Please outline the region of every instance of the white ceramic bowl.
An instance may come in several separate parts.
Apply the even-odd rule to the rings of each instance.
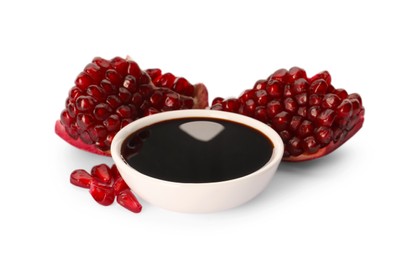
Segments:
[[[113,139],[111,149],[111,154],[114,161],[117,166],[122,177],[132,190],[139,196],[147,202],[165,209],[181,212],[196,213],[202,213],[219,211],[235,207],[247,202],[262,192],[272,178],[278,167],[283,155],[284,146],[280,137],[272,128],[261,122],[252,118],[233,113],[212,110],[200,109],[184,110],[165,112],[149,116],[136,120],[120,130]],[[220,119],[237,122],[258,130],[265,135],[273,143],[274,147],[272,155],[268,162],[262,167],[254,172],[239,178],[216,182],[198,183],[192,183],[172,182],[154,178],[136,170],[126,163],[121,155],[121,148],[123,143],[126,138],[138,130],[150,125],[167,120],[183,118],[193,118],[196,117],[215,119]]]

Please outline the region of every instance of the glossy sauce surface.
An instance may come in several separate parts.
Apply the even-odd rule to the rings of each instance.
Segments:
[[[265,165],[271,157],[274,151],[274,145],[264,134],[248,126],[235,122],[217,119],[201,118],[184,118],[165,121],[148,126],[141,130],[130,135],[123,143],[121,153],[125,162],[145,175],[164,180],[176,182],[191,183],[202,183],[223,181],[238,178],[250,174]]]

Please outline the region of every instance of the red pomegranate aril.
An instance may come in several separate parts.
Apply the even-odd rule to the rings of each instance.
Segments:
[[[99,81],[99,80],[102,76],[102,71],[98,65],[94,63],[89,63],[84,69],[84,70],[88,76],[89,75],[92,80],[95,81]]]
[[[123,119],[122,118],[120,125],[121,129],[122,128],[131,123],[133,121],[131,119],[127,118]]]
[[[279,100],[273,99],[275,100],[271,100],[267,105],[267,115],[270,117],[268,118],[272,118],[276,115],[281,112],[283,108],[282,105]]]
[[[223,108],[225,111],[234,112],[238,110],[240,106],[240,104],[238,100],[233,98],[234,99],[229,99],[223,102],[222,103]]]
[[[327,82],[323,79],[317,79],[310,84],[309,89],[309,94],[322,94],[320,95],[326,94],[328,87],[328,86]]]
[[[308,114],[308,119],[312,121],[317,120],[317,118],[321,112],[323,110],[319,107],[321,106],[313,106],[309,108],[308,112],[307,116]]]
[[[118,91],[118,96],[123,104],[125,103],[129,103],[130,99],[131,101],[132,96],[131,92],[126,88],[124,87],[120,87]]]
[[[313,82],[319,79],[324,79],[328,86],[329,85],[331,84],[331,76],[328,71],[323,71],[313,76],[310,80],[310,82]]]
[[[298,129],[301,123],[303,118],[301,116],[297,115],[295,116],[293,116],[290,123],[289,129],[294,132]]]
[[[283,90],[282,83],[276,80],[275,80],[268,82],[266,89],[267,92],[271,97],[276,98],[281,98],[281,97],[283,94]]]
[[[116,196],[121,192],[124,190],[129,189],[129,187],[123,179],[122,177],[118,177],[114,182],[113,187],[114,192]]]
[[[75,81],[75,85],[81,90],[84,91],[88,88],[87,87],[94,83],[93,79],[84,72],[81,72],[78,76]]]
[[[299,93],[301,94],[297,94],[295,97],[295,99],[298,105],[301,106],[305,106],[307,103],[307,93]]]
[[[127,75],[125,78],[125,79],[122,86],[131,92],[134,92],[138,90],[137,81],[135,77],[131,75]]]
[[[181,104],[181,109],[189,109],[193,108],[195,104],[193,99],[192,98],[184,97],[186,96],[181,96],[179,97]]]
[[[293,95],[291,88],[292,87],[288,84],[284,86],[284,91],[283,96],[286,97],[292,97]]]
[[[313,154],[317,152],[320,148],[320,146],[318,142],[316,140],[314,136],[309,136],[305,138],[304,138],[301,144],[304,151],[305,152],[309,154]]]
[[[106,127],[109,132],[114,132],[120,129],[121,121],[120,116],[116,114],[111,114],[107,119],[103,121],[103,125]]]
[[[153,83],[156,84],[157,84],[160,79],[160,78],[162,74],[160,69],[147,69],[146,72],[150,77]]]
[[[95,118],[91,115],[89,114],[79,113],[76,118],[76,123],[80,130],[86,130],[95,123]]]
[[[119,106],[116,110],[116,114],[120,116],[122,118],[130,118],[132,115],[132,108],[131,110],[130,106],[126,105],[123,105]]]
[[[279,132],[279,134],[285,144],[291,137],[292,139],[292,135],[290,131],[286,130],[283,130]]]
[[[70,103],[66,105],[66,110],[63,111],[67,111],[69,116],[74,119],[79,112],[76,107],[74,103]]]
[[[96,103],[96,99],[90,96],[86,96],[82,95],[83,96],[79,96],[76,100],[76,104],[75,102],[76,107],[79,111],[86,112],[91,111],[94,107]]]
[[[149,107],[145,109],[144,112],[144,116],[147,116],[159,113],[160,111],[157,109],[153,107]]]
[[[266,107],[262,106],[260,106],[256,108],[254,118],[255,118],[260,121],[265,122],[267,122],[267,116]]]
[[[194,86],[189,83],[185,78],[177,78],[175,81],[173,86],[172,89],[177,92],[184,95],[188,96],[192,96],[194,92]]]
[[[320,95],[316,94],[311,94],[309,97],[308,105],[311,106],[320,105],[322,101],[322,97]]]
[[[121,177],[120,173],[116,165],[117,164],[113,164],[111,167],[110,172],[111,170],[111,174],[114,180],[117,180],[117,178]]]
[[[71,125],[73,123],[74,119],[70,116],[68,111],[66,110],[62,111],[62,112],[60,116],[60,119],[63,123],[65,125]]]
[[[94,143],[90,136],[89,132],[87,130],[83,132],[82,132],[79,137],[83,143],[88,144],[90,145]]]
[[[307,80],[303,78],[298,78],[300,79],[296,79],[293,83],[291,90],[293,94],[298,94],[306,92],[308,88],[308,84]]]
[[[72,87],[69,92],[69,96],[68,98],[72,100],[74,100],[82,94],[82,90],[79,89],[81,88],[79,88],[75,86],[76,87]]]
[[[112,84],[111,81],[107,80],[108,79],[104,79],[100,82],[100,86],[104,92],[105,92],[107,96],[109,95],[116,94],[117,90],[115,86],[115,85]]]
[[[254,92],[254,99],[257,103],[258,106],[265,106],[268,102],[268,96],[266,90],[261,89]]]
[[[162,75],[156,85],[156,86],[163,87],[167,88],[172,89],[175,80],[175,76],[173,74],[169,73],[166,73]]]
[[[352,101],[353,100],[358,100],[361,106],[362,106],[362,99],[360,95],[356,93],[351,93],[353,94],[349,94],[347,98]]]
[[[250,99],[254,99],[255,91],[255,89],[250,89],[245,91],[239,96],[239,100],[242,102],[245,102]],[[221,102],[222,100],[223,102],[223,98],[216,98],[213,100],[217,100],[222,99]]]
[[[115,196],[113,188],[109,186],[103,184],[97,181],[93,180],[91,183],[89,191],[90,195],[91,194],[95,201],[104,206],[108,206],[112,204],[115,200]]]
[[[164,102],[164,107],[168,110],[173,110],[178,109],[181,105],[179,95],[176,93],[167,93]]]
[[[289,97],[284,100],[284,109],[287,111],[293,113],[291,114],[295,113],[298,107],[298,105],[295,100],[291,97]]]
[[[359,101],[360,100],[354,99],[347,99],[351,102],[352,106],[352,115],[358,115],[361,111],[361,105]]]
[[[265,90],[267,85],[265,80],[258,80],[255,84],[253,88],[253,89],[258,90]]]
[[[128,75],[132,75],[136,78],[140,78],[142,74],[142,72],[140,68],[137,63],[129,61],[126,62],[128,62],[127,73]]]
[[[114,70],[122,76],[123,76],[127,75],[128,65],[129,65],[125,58],[117,57],[113,57],[115,58],[111,59],[110,63]]]
[[[323,145],[327,144],[331,142],[333,137],[333,133],[331,129],[327,127],[323,126],[320,126],[320,127],[314,130],[315,137],[318,142]]]
[[[272,121],[272,126],[275,130],[280,131],[285,130],[288,126],[291,118],[291,114],[286,111],[282,111],[275,116]]]
[[[91,183],[93,179],[93,177],[86,171],[82,169],[77,169],[72,172],[70,176],[70,183],[71,183],[76,186],[84,188],[90,188]]]
[[[149,100],[152,106],[159,109],[163,106],[164,97],[162,93],[160,91],[156,91],[151,95]]]
[[[306,71],[299,67],[296,67],[296,66],[289,69],[289,74],[293,81],[294,80],[301,78],[302,78],[306,80],[307,78]]]
[[[108,132],[106,128],[102,125],[98,124],[88,128],[88,132],[90,136],[91,139],[95,142],[103,142],[106,137]],[[101,146],[102,145],[98,146],[101,147]],[[110,147],[106,148],[109,149],[109,148]]]
[[[322,108],[327,109],[327,108],[334,109],[341,103],[341,98],[335,94],[329,93],[325,95],[321,103]]]
[[[86,92],[88,95],[93,97],[96,101],[97,102],[101,102],[105,101],[106,97],[106,94],[103,89],[99,86],[95,85],[91,85],[87,88]]]
[[[292,137],[286,144],[286,149],[290,155],[295,156],[300,155],[303,151],[301,144],[301,140],[297,137]]]
[[[92,62],[98,65],[98,66],[102,68],[106,68],[106,69],[110,67],[110,65],[109,61],[100,57],[97,57],[93,58]]]
[[[339,89],[335,89],[333,92],[333,94],[337,95],[341,100],[343,100],[347,98],[348,96],[348,95],[347,91],[341,88],[337,88]]]
[[[298,108],[297,113],[299,115],[305,118],[307,117],[307,108],[306,106],[302,106]]]
[[[330,127],[331,127],[336,116],[336,114],[334,110],[330,109],[328,109],[321,111],[321,112],[317,118],[318,119],[318,123],[323,126]]]
[[[119,204],[125,208],[135,213],[137,213],[141,212],[142,208],[141,204],[140,203],[135,196],[130,190],[126,189],[119,193],[118,197],[117,195],[117,200],[118,204]]]
[[[123,82],[122,76],[114,69],[108,69],[105,73],[105,79],[101,80],[103,81],[106,80],[110,82],[112,84],[116,86],[119,85],[121,85]]]
[[[284,69],[280,69],[276,71],[269,77],[269,83],[274,80],[276,80],[283,83],[289,83],[290,79],[290,75],[288,71],[289,70]]]
[[[299,138],[303,138],[312,134],[314,129],[312,122],[307,120],[303,120],[298,129],[297,130],[296,134]]]
[[[212,105],[219,104],[221,104],[224,99],[220,97],[216,97],[218,98],[214,98],[212,101]]]
[[[95,178],[104,183],[109,184],[113,181],[113,176],[112,178],[111,170],[109,166],[105,164],[101,164],[94,166],[91,170],[91,176],[95,177]]]
[[[350,118],[352,115],[352,103],[350,100],[346,99],[344,99],[341,103],[336,110],[338,119],[339,118]]]
[[[101,104],[97,104],[93,112],[94,117],[98,120],[101,121],[106,120],[104,119],[108,118],[112,111],[111,107],[106,103],[99,103]]]
[[[343,136],[344,132],[341,128],[335,128],[331,131],[333,131],[333,140],[334,142],[338,142]]]

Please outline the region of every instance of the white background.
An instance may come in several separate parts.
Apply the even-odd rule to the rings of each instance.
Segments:
[[[411,109],[412,67],[411,10],[406,1],[232,1],[203,1],[66,1],[32,1],[2,1],[0,5],[0,54],[1,168],[0,259],[261,259],[412,259],[412,172],[410,168],[411,143]],[[133,214],[118,205],[104,207],[95,203],[87,191],[73,186],[68,182],[71,171],[78,168],[89,169],[97,163],[112,163],[111,159],[85,153],[70,146],[54,134],[54,124],[64,106],[65,98],[76,76],[94,56],[108,57],[131,55],[143,68],[158,67],[196,82],[204,82],[209,88],[210,96],[236,96],[260,78],[265,78],[277,69],[298,66],[305,68],[309,76],[326,69],[331,73],[333,85],[361,94],[366,110],[365,124],[358,134],[331,155],[315,161],[296,164],[282,164],[267,190],[248,204],[231,210],[212,214],[186,214],[170,212],[142,202],[144,208],[141,214]]]

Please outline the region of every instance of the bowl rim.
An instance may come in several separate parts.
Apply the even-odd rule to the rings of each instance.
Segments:
[[[231,112],[217,110],[203,109],[186,109],[182,110],[167,111],[140,118],[128,124],[117,132],[112,141],[110,151],[115,164],[120,163],[127,168],[137,174],[151,181],[158,182],[170,185],[189,186],[205,186],[221,184],[246,180],[255,176],[263,174],[272,167],[277,165],[282,159],[284,151],[284,144],[279,134],[272,128],[259,120],[243,115]],[[144,127],[163,121],[174,119],[180,119],[182,118],[209,118],[220,119],[239,123],[257,130],[263,134],[273,143],[274,147],[270,158],[262,167],[255,171],[240,177],[223,181],[194,183],[192,182],[179,182],[160,179],[147,175],[137,170],[126,163],[121,156],[121,147],[125,139],[131,134]],[[120,174],[122,174],[121,170],[119,168]]]

